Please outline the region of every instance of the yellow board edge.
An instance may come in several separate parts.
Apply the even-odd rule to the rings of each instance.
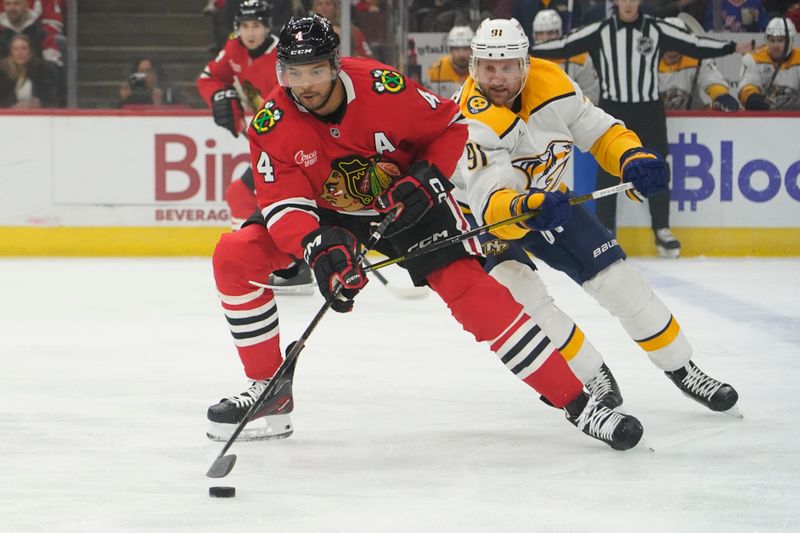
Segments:
[[[5,226],[0,228],[0,256],[106,257],[167,256],[210,256],[221,234],[230,231],[228,227],[50,227]],[[726,257],[755,256],[772,257],[800,256],[800,228],[671,228],[682,244],[681,257],[713,256]],[[650,228],[619,228],[618,240],[629,256],[657,256]]]

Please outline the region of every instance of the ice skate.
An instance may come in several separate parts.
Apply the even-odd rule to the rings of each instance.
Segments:
[[[604,405],[609,409],[613,409],[621,405],[623,401],[619,387],[615,379],[607,365],[604,362],[595,376],[584,385],[591,396],[593,396],[600,403]]]
[[[662,228],[654,230],[655,242],[659,255],[663,258],[678,258],[680,254],[681,245],[669,228]]]
[[[665,373],[685,395],[713,411],[722,412],[739,418],[743,417],[736,405],[738,398],[738,394],[732,386],[713,379],[697,367],[693,362],[689,361],[687,365],[674,371]]]
[[[617,450],[627,450],[636,446],[641,440],[643,433],[643,428],[640,422],[635,417],[617,412],[608,408],[596,399],[591,397],[585,393],[581,393],[574,401],[565,407],[566,416],[569,421],[584,433],[607,444]]]
[[[238,437],[239,441],[277,439],[289,437],[293,431],[293,427],[290,416],[293,408],[292,383],[290,379],[283,378],[278,385],[279,389],[262,405]],[[209,439],[217,441],[227,441],[251,406],[267,386],[271,380],[250,381],[250,386],[248,390],[240,394],[223,399],[218,403],[209,407],[207,415],[209,422],[207,433]]]
[[[304,262],[299,262],[288,269],[274,272],[270,275],[266,286],[278,294],[292,294],[305,295],[314,293],[314,280],[309,266]]]

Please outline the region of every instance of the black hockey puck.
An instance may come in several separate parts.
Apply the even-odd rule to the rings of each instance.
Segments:
[[[209,496],[219,498],[230,498],[235,497],[235,487],[219,486],[214,486],[209,488]]]

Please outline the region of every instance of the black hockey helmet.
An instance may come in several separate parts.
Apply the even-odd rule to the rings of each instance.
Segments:
[[[255,20],[259,21],[267,27],[271,27],[271,16],[272,6],[265,0],[241,0],[234,19],[235,26],[237,30],[241,22],[249,20]]]
[[[329,20],[317,14],[300,18],[293,18],[282,28],[277,47],[277,71],[279,83],[283,86],[289,86],[294,85],[285,79],[286,68],[293,65],[301,65],[326,60],[330,61],[332,78],[338,77],[340,66],[339,45],[340,41],[338,36]]]

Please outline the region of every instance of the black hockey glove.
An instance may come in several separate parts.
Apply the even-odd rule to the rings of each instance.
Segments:
[[[243,131],[244,121],[244,112],[237,92],[233,87],[228,87],[216,92],[212,96],[212,106],[213,116],[215,123],[231,132],[235,138]]]
[[[449,191],[455,187],[439,170],[435,165],[431,165],[426,161],[418,161],[408,169],[408,175],[393,182],[382,195],[375,200],[374,207],[378,212],[387,213],[399,208],[397,216],[387,229],[383,236],[389,237],[407,229],[415,224],[433,207],[445,201]]]
[[[740,111],[739,101],[729,93],[725,93],[720,95],[714,100],[713,105],[714,108],[725,112],[731,112]]]
[[[540,210],[539,214],[522,222],[527,227],[536,231],[548,231],[564,225],[570,217],[571,211],[571,205],[569,201],[569,195],[560,191],[547,192],[539,189],[532,189],[525,195],[518,196],[513,200],[511,212],[516,215],[535,210]]]
[[[636,190],[647,199],[668,189],[669,173],[667,165],[663,158],[656,152],[643,148],[633,148],[626,151],[621,157],[622,177],[624,182],[632,182]],[[632,199],[638,200],[633,196]]]
[[[745,109],[748,110],[762,111],[769,110],[770,106],[765,97],[765,96],[759,93],[754,93],[749,96],[745,102]]]
[[[357,294],[367,283],[367,277],[360,264],[356,263],[358,244],[353,234],[341,227],[321,227],[305,237],[302,242],[304,250],[304,258],[313,270],[321,293],[326,299],[331,297],[337,282],[343,286],[337,298],[333,302],[331,307],[334,311],[342,313],[351,311],[353,307],[353,299]]]

